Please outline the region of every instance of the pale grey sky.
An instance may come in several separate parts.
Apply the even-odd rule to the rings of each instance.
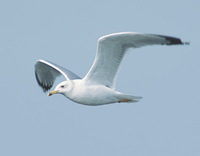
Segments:
[[[64,156],[68,155],[73,156],[165,156],[200,156],[200,101],[199,97],[200,89],[200,76],[199,72],[200,62],[199,34],[200,22],[199,18],[200,12],[200,0],[170,0],[166,1],[156,0],[147,1],[143,0],[125,0],[121,1],[111,0],[103,0],[99,1],[91,0],[78,1],[50,0],[11,0],[0,2],[0,53],[1,79],[0,124],[0,156],[7,156]],[[179,37],[184,41],[191,41],[190,46],[158,46],[146,47],[135,50],[131,49],[124,60],[117,81],[117,90],[130,94],[144,97],[138,104],[116,104],[93,107],[86,106],[74,103],[59,94],[48,98],[37,85],[34,75],[34,62],[39,59],[45,59],[65,67],[83,77],[89,69],[94,59],[98,38],[104,35],[123,31],[128,31],[159,34]],[[62,78],[55,82],[60,82]]]

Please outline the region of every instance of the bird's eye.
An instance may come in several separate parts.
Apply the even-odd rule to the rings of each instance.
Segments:
[[[61,84],[61,88],[64,88],[66,86],[62,85]]]

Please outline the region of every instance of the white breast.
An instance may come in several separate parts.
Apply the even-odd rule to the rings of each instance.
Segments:
[[[71,93],[68,95],[67,96],[69,99],[75,102],[87,105],[99,105],[111,103],[114,103],[118,101],[114,95],[115,95],[115,91],[114,90],[103,85],[89,85],[89,86],[84,83],[84,81],[80,80],[74,80],[74,87]]]

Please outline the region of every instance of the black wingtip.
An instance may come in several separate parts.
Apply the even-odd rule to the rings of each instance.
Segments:
[[[36,72],[35,73],[36,80],[38,84],[42,89],[44,93],[45,93],[50,90],[50,89],[52,86],[53,85],[48,86],[40,82],[38,76]]]
[[[183,44],[183,41],[182,43],[181,39],[173,37],[165,36],[165,38],[168,42],[167,45],[174,45],[179,44]]]
[[[189,42],[182,42],[181,39],[175,37],[160,35],[156,35],[164,38],[167,40],[166,46],[167,45],[176,45],[183,44],[188,45],[191,43]]]

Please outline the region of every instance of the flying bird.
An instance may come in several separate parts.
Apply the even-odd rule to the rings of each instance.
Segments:
[[[137,102],[143,97],[129,95],[119,92],[115,90],[115,81],[117,72],[126,52],[130,48],[138,48],[149,45],[177,45],[190,44],[187,42],[183,42],[178,38],[160,35],[150,34],[137,33],[133,32],[121,32],[107,35],[99,38],[97,48],[96,56],[92,66],[86,76],[82,79],[74,73],[56,64],[49,61],[43,60],[38,60],[35,64],[35,73],[36,79],[40,87],[46,92],[51,89],[54,83],[56,78],[62,75],[66,78],[66,80],[58,84],[53,91],[49,92],[49,96],[56,94],[62,94],[69,99],[77,103],[96,106],[97,105],[101,105],[115,103],[127,102],[130,103]]]

